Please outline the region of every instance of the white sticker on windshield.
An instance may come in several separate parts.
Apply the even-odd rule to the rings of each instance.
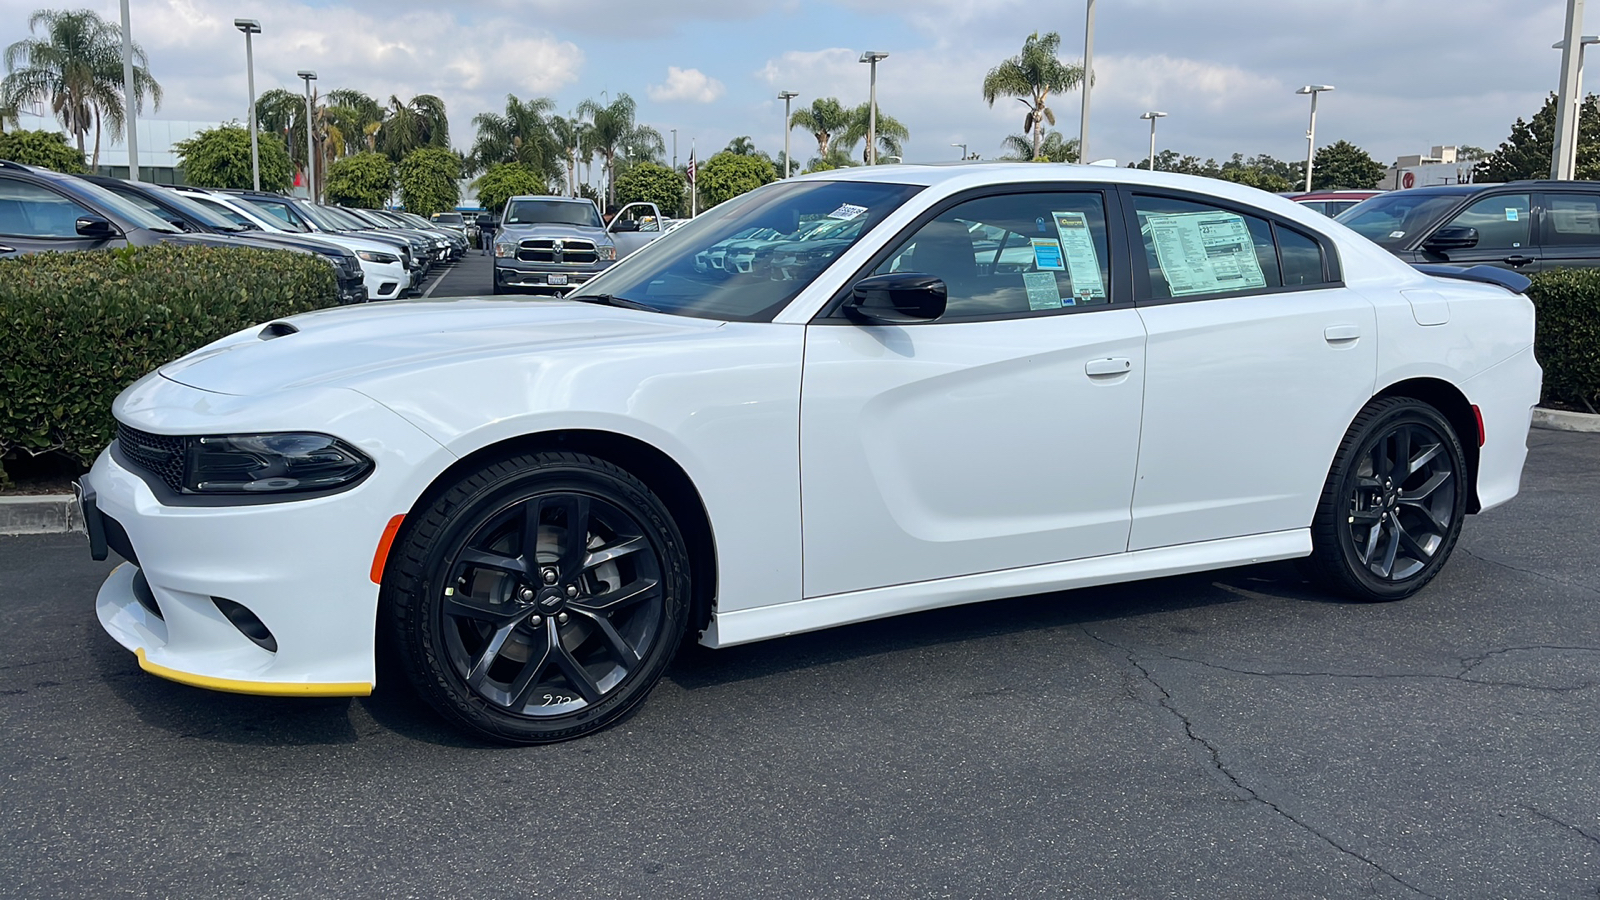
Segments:
[[[1391,239],[1397,239],[1405,237],[1406,232],[1402,230],[1396,230],[1398,231],[1393,231],[1387,236]]]
[[[1084,212],[1052,212],[1052,217],[1060,242],[1062,251],[1071,280],[1074,295],[1085,298],[1102,298],[1107,297],[1093,236]]]
[[[1150,234],[1162,272],[1168,283],[1171,297],[1251,289],[1265,287],[1266,282],[1248,225],[1241,215],[1220,211],[1213,211],[1149,216]]]
[[[845,203],[828,215],[828,218],[843,220],[851,220],[867,212],[868,211],[866,207]]]

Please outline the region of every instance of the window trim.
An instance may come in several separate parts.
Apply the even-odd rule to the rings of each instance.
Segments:
[[[1343,288],[1342,267],[1335,243],[1324,234],[1269,211],[1227,199],[1190,191],[1118,185],[1125,231],[1126,263],[1133,286],[1134,306],[1143,307],[1257,296]],[[1143,239],[1139,231],[1135,197],[1163,198],[1211,206],[1221,210],[1262,220],[1269,224],[1282,282],[1281,248],[1277,236],[1276,228],[1285,227],[1313,240],[1321,248],[1324,283],[1311,285],[1271,286],[1246,290],[1177,297],[1153,297]]]
[[[846,325],[856,327],[883,327],[867,325],[843,315],[842,307],[852,294],[855,283],[868,276],[888,259],[911,236],[950,210],[966,202],[998,196],[1047,193],[1100,194],[1106,219],[1107,265],[1109,272],[1108,303],[953,318],[941,318],[900,327],[920,327],[996,321],[1009,321],[1098,312],[1133,307],[1126,252],[1120,245],[1122,210],[1116,196],[1118,185],[1102,182],[1050,181],[981,186],[958,192],[938,201],[885,241],[846,281],[809,321],[808,325]]]
[[[99,212],[88,207],[80,200],[56,189],[51,185],[30,179],[13,177],[7,174],[0,174],[0,180],[34,187],[61,198],[83,211],[78,218],[87,215],[99,216],[108,219],[119,232],[124,230],[112,219]],[[94,243],[117,239],[116,237],[96,239],[77,234],[69,235],[41,235],[0,232],[0,236],[18,240]]]

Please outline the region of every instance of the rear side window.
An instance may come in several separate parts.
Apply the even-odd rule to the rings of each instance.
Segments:
[[[1281,225],[1274,225],[1274,233],[1277,240],[1283,285],[1289,287],[1319,285],[1327,282],[1322,249],[1319,243],[1305,234]]]
[[[1552,194],[1546,194],[1542,243],[1546,246],[1600,245],[1600,194]]]
[[[1192,201],[1146,195],[1134,195],[1134,203],[1149,274],[1149,298],[1156,299],[1224,295],[1283,286],[1271,224],[1264,219]]]

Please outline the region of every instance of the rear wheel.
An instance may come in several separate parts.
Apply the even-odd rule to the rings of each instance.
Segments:
[[[385,607],[403,666],[422,697],[454,723],[484,736],[513,743],[543,743],[573,738],[604,728],[637,707],[661,676],[685,633],[689,593],[687,557],[682,539],[665,506],[636,477],[602,460],[572,453],[538,453],[496,462],[462,478],[416,516],[397,544],[398,560],[385,575]]]
[[[1464,451],[1450,423],[1433,407],[1411,398],[1381,398],[1363,409],[1348,431],[1326,483],[1312,527],[1314,552],[1307,562],[1312,575],[1332,589],[1361,601],[1400,600],[1417,592],[1438,574],[1457,542],[1466,512],[1467,474]]]

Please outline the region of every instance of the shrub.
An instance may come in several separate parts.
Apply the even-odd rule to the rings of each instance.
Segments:
[[[632,202],[654,202],[664,215],[670,217],[679,215],[686,199],[684,177],[664,166],[649,162],[638,162],[617,177],[616,190],[616,200],[618,209]]]
[[[86,466],[110,441],[115,427],[110,410],[113,398],[132,381],[193,349],[262,321],[338,304],[335,271],[319,257],[286,251],[206,247],[159,246],[102,252],[47,253],[0,261],[0,432],[0,461],[13,454],[60,451]]]
[[[250,189],[253,185],[250,136],[247,129],[235,124],[225,124],[216,128],[199,131],[192,138],[174,143],[187,183],[197,187],[220,189]],[[258,133],[257,140],[261,188],[265,191],[288,190],[293,178],[293,165],[283,142],[270,134]]]
[[[701,165],[697,178],[697,187],[703,208],[709,209],[729,199],[776,180],[777,174],[773,164],[759,157],[742,156],[724,151],[713,156]]]
[[[1600,269],[1569,269],[1535,275],[1528,294],[1535,304],[1538,314],[1535,353],[1544,370],[1543,400],[1558,402],[1578,409],[1592,412],[1600,410]]]
[[[77,174],[85,170],[84,154],[67,143],[66,136],[58,132],[22,130],[0,133],[0,159],[35,166],[69,174]]]
[[[402,204],[407,211],[426,217],[436,213],[454,209],[460,200],[458,180],[461,176],[461,160],[453,151],[441,148],[423,148],[408,154],[398,166],[397,177]]]
[[[389,201],[395,190],[395,166],[386,155],[368,152],[341,158],[328,167],[324,192],[330,202],[338,205],[369,209],[382,209]]]

